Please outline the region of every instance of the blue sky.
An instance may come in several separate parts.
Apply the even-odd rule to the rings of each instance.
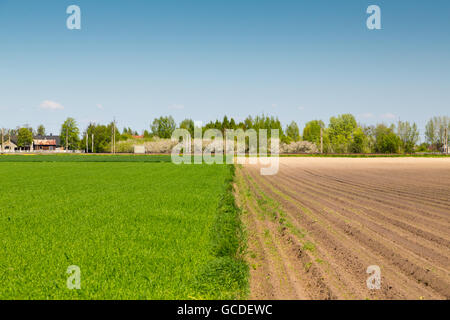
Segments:
[[[46,1],[0,0],[0,126],[9,128],[25,124],[36,126],[42,122],[49,132],[58,133],[61,124],[67,116],[75,117],[82,131],[90,121],[105,123],[116,118],[120,127],[129,126],[139,131],[148,129],[153,117],[171,114],[178,122],[187,117],[205,122],[228,115],[240,120],[249,115],[265,113],[278,116],[285,125],[293,119],[302,127],[307,120],[321,119],[328,123],[329,116],[352,112],[359,121],[369,124],[402,120],[416,121],[421,129],[433,115],[450,115],[450,0],[424,1],[404,0],[378,1],[349,0],[341,1],[250,1],[244,0],[174,1],[64,0]],[[67,30],[66,25],[66,8],[73,3],[81,7],[82,30]],[[371,3],[381,7],[382,30],[367,30],[366,25],[366,9]]]

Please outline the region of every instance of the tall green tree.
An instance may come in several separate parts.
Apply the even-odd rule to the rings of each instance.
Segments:
[[[195,125],[193,120],[191,119],[185,119],[180,123],[180,127],[181,129],[185,129],[189,131],[191,137],[193,138],[194,136],[194,131]]]
[[[437,151],[441,149],[445,142],[445,128],[447,128],[448,136],[448,143],[450,143],[450,117],[446,116],[438,116],[432,118],[427,122],[425,130],[425,134],[426,140],[431,146],[433,150]]]
[[[405,122],[399,121],[397,128],[397,132],[399,137],[401,141],[403,151],[406,153],[413,153],[415,150],[416,145],[419,139],[419,131],[418,131],[416,123],[411,124],[407,121]]]
[[[376,127],[372,125],[367,126],[363,125],[361,128],[363,131],[366,138],[367,144],[367,152],[375,153],[376,151],[376,146],[375,148],[376,142],[376,137],[375,133],[376,131]]]
[[[17,146],[21,148],[22,148],[30,146],[33,142],[33,136],[32,131],[28,128],[23,127],[18,130]]]
[[[388,127],[383,124],[378,124],[375,130],[376,142],[375,147],[375,151],[379,153],[399,153],[401,145],[401,141],[399,137],[395,134],[394,130],[394,126]]]
[[[315,143],[317,145],[321,144],[320,143],[320,130],[325,128],[325,124],[320,120],[313,120],[308,122],[307,122],[303,131],[303,140]]]
[[[144,138],[151,138],[151,135],[148,130],[144,130],[143,134]]]
[[[328,134],[332,147],[334,151],[339,153],[343,152],[344,153],[349,151],[350,145],[353,139],[352,135],[354,131],[357,127],[357,123],[353,115],[349,114],[343,114],[336,117],[331,117],[328,129]]]
[[[166,139],[171,138],[173,132],[176,128],[176,124],[172,116],[165,117],[161,116],[160,118],[155,118],[151,126],[152,133],[160,138],[164,138]]]
[[[231,129],[230,123],[227,116],[225,115],[223,119],[221,127],[222,127],[222,132],[225,132],[226,129]]]
[[[80,144],[79,129],[75,120],[75,119],[69,117],[66,120],[62,125],[60,134],[62,146],[70,150],[77,150],[80,146]]]
[[[234,118],[231,118],[230,121],[230,128],[233,129],[237,129],[237,126],[235,121]]]
[[[248,116],[244,121],[244,126],[246,126],[242,129],[249,130],[247,129],[252,129],[253,127],[253,118],[250,116]]]
[[[368,144],[368,139],[364,131],[361,127],[358,127],[354,130],[353,135],[353,139],[350,145],[350,151],[354,153],[365,153],[370,152],[370,150]]]
[[[80,143],[81,149],[86,150],[86,133],[88,136],[88,151],[95,153],[104,153],[111,152],[112,125],[113,124],[107,125],[109,126],[103,125],[98,125],[94,123],[90,123],[88,127],[84,133]],[[116,140],[119,134],[117,130],[116,135]],[[93,142],[94,147],[92,150],[92,142]],[[92,141],[92,137],[94,137],[93,141]]]
[[[41,136],[45,136],[46,132],[44,125],[42,125],[42,124],[38,126],[37,131],[37,135]]]
[[[287,127],[285,133],[287,137],[293,141],[298,141],[301,139],[298,125],[297,124],[295,121],[292,121]]]
[[[433,147],[436,145],[437,141],[436,129],[435,125],[435,121],[432,119],[430,119],[427,123],[425,129],[425,137],[427,142]]]

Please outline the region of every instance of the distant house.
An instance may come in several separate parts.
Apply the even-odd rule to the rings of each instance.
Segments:
[[[13,152],[17,149],[17,145],[11,141],[9,140],[7,141],[6,141],[2,147],[3,150],[1,151],[8,152]]]
[[[61,141],[60,136],[55,136],[51,135],[47,136],[41,136],[37,135],[39,136],[34,136],[32,144],[21,147],[18,147],[17,144],[18,136],[11,136],[8,141],[4,142],[3,149],[4,152],[27,151],[33,152],[34,151],[51,151],[64,150],[61,146]]]
[[[35,136],[33,139],[33,147],[34,151],[54,151],[60,148],[61,146],[60,140],[60,136],[55,136],[49,135],[51,136]]]
[[[28,145],[20,147],[18,145],[18,136],[11,136],[8,141],[8,142],[13,144],[16,147],[10,149],[9,152],[20,151],[28,151],[32,150],[32,145]]]

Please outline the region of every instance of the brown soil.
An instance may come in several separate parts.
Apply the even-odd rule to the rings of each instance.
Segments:
[[[430,158],[280,158],[280,170],[275,176],[261,176],[258,165],[244,165],[237,170],[236,181],[236,191],[237,201],[244,211],[243,219],[247,229],[249,247],[247,256],[251,270],[251,299],[450,299],[450,159]],[[366,281],[369,276],[366,271],[371,264],[381,267],[381,289],[367,289]]]

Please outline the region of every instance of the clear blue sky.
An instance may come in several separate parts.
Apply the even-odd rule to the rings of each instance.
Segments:
[[[328,123],[329,116],[352,112],[359,121],[369,124],[394,121],[398,119],[416,121],[422,129],[430,116],[450,114],[450,0],[418,1],[411,0],[279,1],[234,1],[167,1],[64,0],[46,1],[0,0],[0,127],[14,127],[25,124],[36,126],[42,122],[49,132],[58,133],[61,123],[68,116],[75,117],[83,131],[89,121],[106,123],[116,117],[120,127],[129,126],[139,131],[148,129],[153,117],[171,114],[178,122],[187,117],[204,122],[229,115],[241,121],[245,116],[266,113],[277,116],[285,125],[293,119],[302,127],[307,120],[321,119]],[[366,8],[371,4],[379,5],[382,13],[382,30],[369,31],[366,27]],[[66,29],[66,7],[72,4],[80,5],[82,15],[82,30]]]

